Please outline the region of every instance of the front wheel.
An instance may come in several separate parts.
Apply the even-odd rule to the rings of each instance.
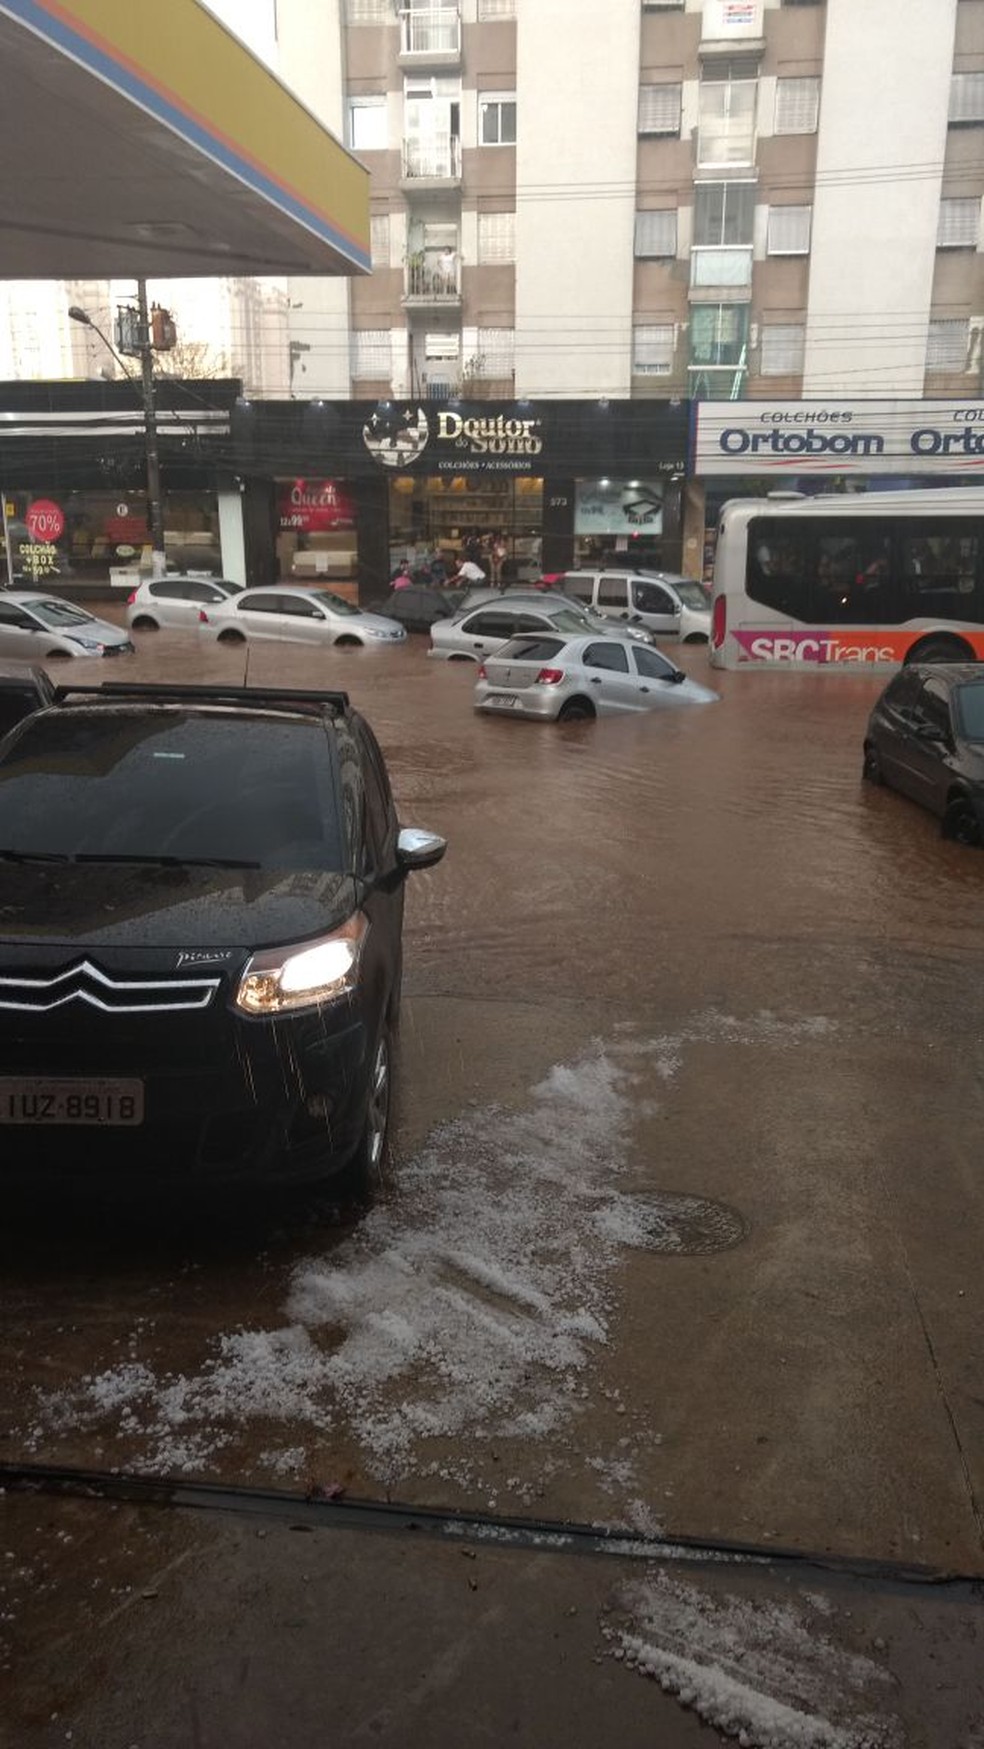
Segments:
[[[879,756],[876,747],[871,743],[866,743],[864,748],[862,774],[864,780],[874,785],[880,785],[884,783],[884,778]]]
[[[944,838],[969,847],[981,847],[981,829],[977,815],[966,798],[958,798],[951,802],[947,808],[942,821],[942,834]]]
[[[366,1201],[381,1181],[387,1148],[391,1099],[392,1061],[392,1031],[388,1020],[384,1019],[371,1060],[365,1123],[358,1146],[342,1175],[341,1188],[346,1196],[359,1201]]]
[[[340,648],[347,647],[351,648],[358,647],[362,647],[362,640],[350,635],[344,635],[335,638],[335,647]]]

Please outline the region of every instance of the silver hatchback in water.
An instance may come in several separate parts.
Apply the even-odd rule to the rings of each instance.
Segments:
[[[720,695],[690,678],[660,651],[620,640],[595,636],[570,639],[546,636],[518,636],[481,664],[475,695],[476,708],[485,712],[566,721],[631,711],[660,709],[715,702]]]
[[[0,596],[0,658],[14,658],[31,664],[69,657],[99,657],[133,653],[133,645],[127,632],[111,622],[99,619],[75,603],[43,592],[4,590]]]

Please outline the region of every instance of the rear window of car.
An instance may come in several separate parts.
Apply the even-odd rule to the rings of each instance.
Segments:
[[[496,653],[495,661],[510,660],[536,662],[541,664],[553,660],[564,647],[564,640],[546,637],[537,638],[529,635],[515,637]]]
[[[42,701],[34,690],[27,686],[21,687],[0,687],[0,737],[27,715],[41,707]]]
[[[286,722],[272,718],[250,720],[236,714],[193,714],[180,709],[153,712],[116,707],[104,710],[51,710],[27,723],[0,752],[0,851],[93,861],[174,859],[179,862],[243,863],[265,869],[346,871],[348,860],[339,815],[329,741],[320,722]]]
[[[984,741],[984,681],[975,681],[958,687],[956,693],[957,712],[961,729],[965,738],[977,742]]]

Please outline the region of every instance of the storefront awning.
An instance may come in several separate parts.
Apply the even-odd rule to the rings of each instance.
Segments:
[[[0,111],[0,152],[5,169],[0,194],[3,276],[7,278],[84,278],[210,275],[347,275],[369,271],[369,175],[285,88],[195,0],[0,0],[0,56],[5,94]]]

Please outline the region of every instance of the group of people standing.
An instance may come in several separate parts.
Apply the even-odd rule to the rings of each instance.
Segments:
[[[488,584],[495,588],[503,588],[507,580],[503,573],[508,561],[508,544],[503,531],[472,532],[465,541],[455,569],[450,574],[440,553],[434,552],[415,562],[407,558],[391,579],[391,587],[396,590],[415,584],[424,584],[433,587],[477,587]]]

